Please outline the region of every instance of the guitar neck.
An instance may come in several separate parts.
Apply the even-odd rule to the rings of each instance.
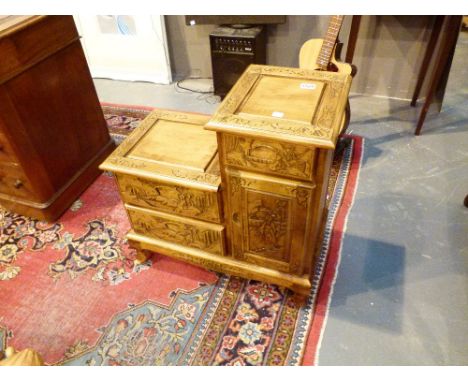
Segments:
[[[336,16],[331,16],[323,43],[319,54],[316,62],[320,69],[327,70],[328,66],[330,62],[335,44],[337,40],[342,23],[344,16],[334,15]]]

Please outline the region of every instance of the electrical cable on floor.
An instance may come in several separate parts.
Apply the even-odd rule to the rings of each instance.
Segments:
[[[187,80],[198,79],[200,78],[187,78],[187,79],[176,81],[176,86],[180,89],[196,93],[203,94],[212,94],[213,92],[213,90],[212,89],[208,91],[204,91],[192,89],[185,87],[181,86],[180,83]]]
[[[190,92],[199,94],[196,99],[198,100],[202,100],[210,104],[215,104],[220,102],[220,97],[213,94],[213,87],[209,91],[199,90],[180,85],[185,81],[190,80],[200,80],[204,79],[211,80],[213,79],[210,77],[189,77],[175,82],[174,85],[176,92],[181,93]],[[184,91],[178,91],[182,89]]]

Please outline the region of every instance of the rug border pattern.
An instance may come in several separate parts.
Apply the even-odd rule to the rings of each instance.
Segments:
[[[305,346],[306,346],[311,322],[313,314],[313,308],[318,296],[318,288],[323,277],[324,270],[329,256],[331,234],[334,227],[338,211],[341,205],[346,188],[348,177],[354,151],[356,140],[354,136],[349,136],[353,138],[350,145],[345,150],[335,186],[332,200],[330,204],[323,236],[320,254],[317,260],[317,264],[314,276],[312,282],[312,290],[308,297],[307,302],[304,308],[300,310],[298,319],[296,325],[296,329],[294,337],[298,342],[290,347],[290,354],[287,359],[286,364],[291,366],[300,364],[303,358]]]

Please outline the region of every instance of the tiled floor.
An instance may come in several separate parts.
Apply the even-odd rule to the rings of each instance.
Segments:
[[[430,112],[420,137],[413,136],[418,111],[408,106],[410,102],[351,95],[352,118],[349,130],[366,138],[363,162],[354,204],[350,214],[342,250],[342,256],[320,352],[319,365],[417,365],[468,364],[468,209],[461,204],[468,193],[468,33],[459,41],[442,113]],[[143,83],[129,83],[106,80],[95,80],[101,101],[145,105],[211,114],[216,108],[215,98],[177,91],[173,85],[166,86]]]

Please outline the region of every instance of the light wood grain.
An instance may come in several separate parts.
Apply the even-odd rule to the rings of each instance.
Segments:
[[[171,165],[195,170],[196,171],[204,172],[211,162],[217,150],[216,137],[215,135],[203,129],[203,126],[164,120],[158,120],[133,149],[129,151],[127,158],[137,159]]]
[[[325,203],[333,150],[341,125],[351,81],[350,75],[254,65],[247,70],[211,118],[194,117],[189,114],[164,111],[153,111],[142,123],[100,167],[116,173],[120,192],[133,228],[127,236],[129,242],[137,251],[137,264],[145,261],[153,250],[212,270],[282,285],[304,296],[308,295],[315,270],[316,253],[320,250],[322,228],[326,217]],[[282,111],[282,116],[272,116],[274,111]],[[207,131],[201,133],[203,124]]]
[[[207,124],[205,128],[215,131],[259,138],[271,139],[314,147],[333,149],[342,126],[342,114],[347,102],[351,79],[349,74],[325,72],[304,69],[257,65],[250,65],[223,101]],[[275,96],[270,98],[268,108],[261,100],[270,92],[274,92]],[[249,103],[249,99],[258,100],[258,102]],[[249,113],[242,113],[244,106]],[[285,91],[291,91],[290,99]],[[286,87],[285,83],[290,81],[291,85]],[[297,109],[296,102],[302,107]]]
[[[271,76],[261,76],[250,93],[250,94],[239,107],[235,114],[245,115],[271,117],[280,118],[308,123],[312,123],[316,111],[324,89],[324,83],[320,81],[305,81],[301,78],[295,79],[287,78],[278,78]]]

